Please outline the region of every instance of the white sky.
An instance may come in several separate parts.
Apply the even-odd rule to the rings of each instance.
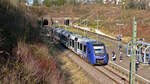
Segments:
[[[33,0],[26,0],[30,3],[28,4],[33,4]],[[41,2],[45,0],[40,0]]]

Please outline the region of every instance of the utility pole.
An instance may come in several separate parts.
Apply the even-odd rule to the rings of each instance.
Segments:
[[[84,25],[86,28],[86,23],[87,19],[85,19],[84,21]],[[84,37],[85,35],[85,28],[84,30]]]
[[[96,21],[97,21],[97,29],[96,29],[98,32],[99,22],[100,21],[102,20],[98,20],[98,17]],[[98,33],[97,35],[97,43],[98,41]]]
[[[85,22],[85,26],[88,27],[87,24],[88,26],[88,19],[86,19]],[[85,30],[85,35],[87,38],[87,32]]]
[[[133,28],[132,33],[133,31],[132,40],[132,51],[131,60],[131,64],[130,69],[131,67],[130,72],[130,84],[136,84],[136,80],[135,82],[136,78],[135,80],[136,66],[136,32],[137,24],[135,20],[135,16],[133,19]]]
[[[97,30],[98,32],[99,21],[101,21],[97,19]],[[97,35],[97,42],[98,40],[98,33]]]
[[[79,19],[79,26],[83,25],[82,24],[82,19]],[[79,34],[79,28],[77,26],[77,31]]]
[[[85,25],[85,21],[84,19],[83,25]],[[84,37],[85,35],[85,29],[84,31]]]

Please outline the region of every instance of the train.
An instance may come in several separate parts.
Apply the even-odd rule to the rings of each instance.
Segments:
[[[104,43],[97,40],[86,37],[72,32],[70,32],[59,27],[52,27],[51,30],[51,35],[53,38],[53,39],[57,40],[61,43],[66,47],[78,55],[82,58],[88,61],[90,64],[95,65],[107,65],[108,63],[109,58],[108,54],[106,50],[106,47]]]

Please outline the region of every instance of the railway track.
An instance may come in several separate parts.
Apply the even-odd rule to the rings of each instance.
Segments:
[[[118,84],[129,84],[128,78],[127,80],[125,77],[123,77],[117,73],[114,72],[110,69],[106,67],[110,67],[108,65],[106,66],[95,66],[96,69],[101,72],[105,74],[106,76],[107,74],[107,78],[108,77],[112,80],[116,82]]]
[[[81,58],[75,54],[76,53],[70,52],[72,53],[67,56],[71,58],[70,59],[74,61],[76,63],[81,67],[94,78],[100,82],[100,84],[102,83],[103,84],[129,84],[129,81],[120,75],[114,72],[108,68],[106,67],[110,67],[108,65],[102,66],[104,65],[100,66],[94,66],[86,62]]]
[[[115,77],[117,76],[111,73],[110,75],[110,72],[107,70],[102,66],[99,67],[95,67],[97,70],[105,75],[111,80],[113,80],[116,84],[120,84],[120,81],[117,80],[117,78],[121,79],[119,77]]]

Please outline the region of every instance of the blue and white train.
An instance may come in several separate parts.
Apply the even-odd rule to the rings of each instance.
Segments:
[[[88,62],[94,65],[98,65],[105,64],[105,66],[108,62],[109,57],[107,51],[106,53],[106,49],[105,44],[94,39],[92,39],[85,37],[81,36],[81,35],[70,32],[61,28],[55,27],[53,27],[51,31],[52,31],[51,33],[54,39],[58,40],[59,41],[68,48],[72,50],[72,51],[80,56],[82,57],[80,58],[86,58],[84,59],[88,60]]]

